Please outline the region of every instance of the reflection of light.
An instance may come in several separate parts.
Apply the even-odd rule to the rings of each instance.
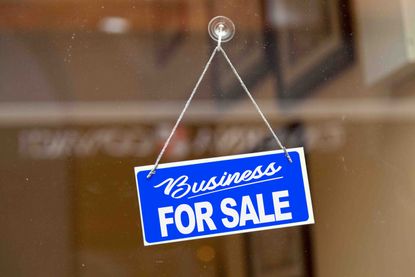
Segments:
[[[212,261],[215,257],[215,249],[208,245],[203,245],[197,249],[196,255],[199,260],[203,262],[208,262]]]
[[[318,1],[275,1],[269,1],[267,10],[267,14],[268,20],[272,23],[274,27],[290,27],[307,26],[312,25],[319,24],[322,19],[324,19],[322,13],[322,9],[328,8],[329,4],[325,4],[323,8]]]
[[[130,24],[128,20],[124,18],[120,17],[105,17],[98,23],[98,27],[101,31],[109,33],[118,34],[127,32],[130,28]]]

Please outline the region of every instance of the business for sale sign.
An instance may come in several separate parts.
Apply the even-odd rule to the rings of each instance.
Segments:
[[[144,166],[135,168],[138,198],[140,209],[143,232],[144,245],[150,245],[248,232],[301,225],[314,223],[312,207],[303,148],[288,149],[292,162],[287,159],[283,151],[271,151],[206,159],[160,164],[155,174],[148,178],[147,177],[153,166]]]

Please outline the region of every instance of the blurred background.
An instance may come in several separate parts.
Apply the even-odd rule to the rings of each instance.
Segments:
[[[104,0],[2,0],[0,7],[0,276],[275,276],[289,277],[378,276],[415,276],[415,271],[415,168],[411,158],[415,151],[415,3],[410,0],[254,0]],[[217,15],[224,15],[232,19],[236,27],[235,37],[223,46],[283,142],[290,147],[305,146],[316,223],[312,225],[147,247],[143,246],[133,167],[153,163],[215,45],[207,33],[208,20]],[[275,142],[222,58],[218,54],[161,162],[167,162],[276,149]]]

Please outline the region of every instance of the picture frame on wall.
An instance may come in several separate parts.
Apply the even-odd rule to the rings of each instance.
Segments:
[[[304,1],[300,0],[264,0],[264,36],[267,61],[269,66],[277,80],[277,91],[279,99],[300,99],[308,96],[317,87],[333,78],[338,73],[354,62],[353,32],[352,31],[348,0],[335,0],[331,1],[319,0]]]

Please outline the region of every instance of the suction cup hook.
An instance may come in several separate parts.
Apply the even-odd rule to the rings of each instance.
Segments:
[[[213,18],[212,18],[208,25],[208,31],[210,36],[214,41],[218,42],[220,35],[221,37],[221,42],[226,42],[230,41],[233,37],[235,33],[235,26],[233,22],[228,18],[224,16],[217,16]]]

